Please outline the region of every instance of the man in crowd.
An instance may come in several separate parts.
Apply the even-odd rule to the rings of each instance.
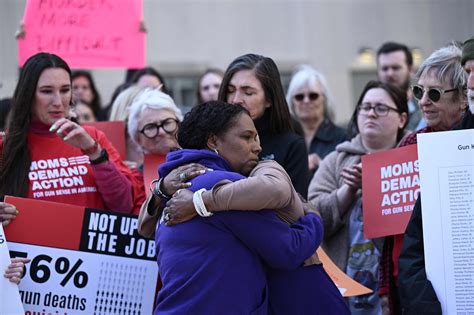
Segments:
[[[388,83],[395,85],[407,92],[409,112],[410,116],[408,124],[406,128],[410,130],[417,130],[426,126],[423,120],[421,111],[411,94],[410,85],[410,81],[413,70],[413,58],[411,53],[407,46],[399,43],[391,42],[385,42],[379,49],[377,53],[377,68],[378,78],[381,82]]]
[[[463,51],[462,64],[464,68],[468,75],[467,88],[467,98],[469,107],[469,111],[466,113],[464,118],[461,124],[460,129],[470,129],[474,128],[474,74],[474,37],[465,42],[463,45]]]
[[[430,314],[442,314],[440,303],[433,287],[426,274],[424,252],[421,201],[421,197],[419,197],[416,203],[409,223],[405,232],[402,250],[399,259],[399,287],[400,299],[403,310],[403,314],[409,315]],[[463,43],[461,63],[468,75],[467,84],[467,100],[469,104],[469,109],[465,114],[462,123],[455,129],[474,129],[474,37]]]

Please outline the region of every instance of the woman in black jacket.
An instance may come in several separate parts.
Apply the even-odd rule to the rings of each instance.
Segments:
[[[262,148],[260,160],[274,160],[284,167],[290,177],[297,192],[306,197],[309,180],[309,176],[306,146],[303,138],[295,133],[294,129],[282,86],[278,69],[274,61],[270,58],[254,54],[246,54],[235,59],[226,70],[219,92],[218,100],[241,105],[249,111],[258,131]]]

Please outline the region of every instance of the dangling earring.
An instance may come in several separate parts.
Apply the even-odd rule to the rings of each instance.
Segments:
[[[218,148],[214,148],[213,150],[218,156],[219,154],[219,153],[217,149]]]

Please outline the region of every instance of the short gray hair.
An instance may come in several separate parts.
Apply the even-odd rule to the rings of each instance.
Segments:
[[[324,117],[332,120],[334,115],[332,107],[332,96],[329,90],[328,84],[326,79],[323,74],[318,71],[311,66],[306,64],[298,65],[292,76],[288,89],[286,97],[287,103],[289,107],[290,113],[296,118],[298,118],[295,113],[294,106],[294,100],[293,98],[296,93],[296,91],[305,85],[314,86],[318,81],[321,87],[321,91],[324,96]]]
[[[467,83],[467,75],[461,64],[462,51],[459,45],[455,43],[452,43],[433,52],[420,66],[414,78],[417,81],[429,72],[434,71],[433,73],[439,82],[449,84],[452,88],[456,88],[458,90],[456,94],[453,98],[463,94],[461,94]]]
[[[147,108],[159,110],[167,110],[173,113],[179,121],[182,121],[183,117],[181,110],[178,108],[172,98],[168,95],[156,89],[147,88],[138,95],[134,100],[130,108],[128,120],[128,132],[130,137],[134,142],[138,144],[138,138],[139,134],[138,127],[138,118],[142,111]]]

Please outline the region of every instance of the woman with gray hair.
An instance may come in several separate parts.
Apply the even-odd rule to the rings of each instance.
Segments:
[[[460,122],[467,108],[467,100],[465,91],[467,82],[467,75],[461,64],[462,50],[457,44],[452,44],[434,51],[421,65],[415,76],[415,83],[412,87],[413,94],[421,108],[427,127],[407,135],[397,146],[401,147],[417,143],[417,133],[423,133],[449,130]],[[381,261],[382,269],[380,294],[388,298],[388,305],[392,313],[400,312],[398,285],[403,279],[398,279],[398,275],[402,275],[403,263],[405,267],[405,274],[413,271],[411,267],[406,271],[407,264],[400,260],[400,273],[399,269],[399,258],[403,242],[404,234],[386,237]],[[430,288],[422,288],[417,285],[409,287],[415,292],[430,290]]]
[[[170,96],[156,89],[147,89],[137,96],[130,108],[128,120],[128,132],[131,139],[142,148],[144,154],[154,154],[165,155],[172,149],[178,147],[176,136],[178,128],[178,123],[182,120],[183,115]]]
[[[319,165],[319,163],[326,155],[334,150],[336,145],[346,140],[345,132],[342,128],[336,127],[332,121],[332,111],[329,105],[331,102],[331,98],[325,77],[319,72],[309,65],[300,65],[293,75],[290,83],[286,97],[290,112],[301,124],[303,128],[305,140],[309,154],[308,159],[309,170],[315,172]]]
[[[421,133],[449,130],[460,122],[467,108],[467,100],[465,91],[467,82],[467,75],[461,64],[461,49],[457,44],[453,43],[434,52],[421,64],[415,76],[415,83],[412,87],[413,96],[417,99],[427,125],[428,126],[408,135],[402,141],[398,146],[404,146],[417,143],[417,139],[416,134]]]
[[[165,161],[165,156],[170,150],[178,147],[176,136],[179,122],[183,119],[183,115],[170,96],[157,89],[147,88],[141,91],[134,97],[133,102],[128,111],[128,118],[127,127],[130,141],[145,155],[149,154],[159,156],[158,165]],[[134,191],[134,206],[133,213],[138,214],[141,206],[145,200],[145,185],[143,175],[143,159],[141,159],[138,167],[132,169],[135,182],[138,188]]]

